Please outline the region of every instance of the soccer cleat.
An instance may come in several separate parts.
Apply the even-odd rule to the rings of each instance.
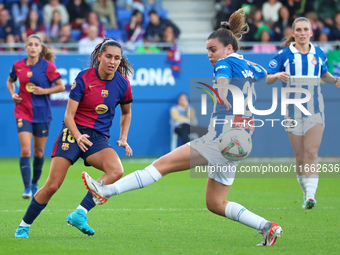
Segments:
[[[308,199],[304,201],[305,207],[304,209],[311,209],[316,206],[316,202],[317,203],[315,199],[311,198],[308,198]]]
[[[66,220],[68,224],[73,226],[77,228],[82,232],[90,236],[94,235],[95,231],[87,224],[87,219],[85,211],[81,209],[76,209],[75,211],[70,214],[66,217]]]
[[[31,199],[32,197],[32,192],[30,188],[27,188],[22,195],[22,198],[25,199]]]
[[[38,184],[31,184],[32,197],[34,197],[34,196],[38,190],[39,188],[38,189]]]
[[[85,185],[87,189],[93,195],[93,199],[96,204],[99,205],[103,204],[108,201],[107,200],[103,195],[103,184],[100,184],[93,179],[85,172],[82,173],[82,178]]]
[[[30,227],[17,226],[19,227],[16,229],[15,236],[17,238],[29,238],[29,231]]]
[[[256,246],[272,246],[275,244],[277,237],[279,237],[280,236],[282,232],[282,228],[276,223],[272,223],[271,227],[268,231],[264,232],[260,232],[255,235],[256,237],[258,234],[262,234],[262,242]]]

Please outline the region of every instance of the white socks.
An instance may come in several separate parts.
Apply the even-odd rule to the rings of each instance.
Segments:
[[[115,195],[118,195],[125,192],[145,187],[161,179],[163,177],[162,176],[159,172],[153,165],[148,165],[145,169],[141,170],[138,170],[122,178],[116,182],[112,184],[108,185],[105,185],[103,191],[105,199]]]
[[[75,209],[83,209],[81,210],[85,211],[86,215],[88,212],[88,210],[82,206],[80,205]]]
[[[311,174],[307,180],[306,191],[306,198],[315,198],[315,194],[318,186],[319,176],[316,174]]]
[[[228,202],[228,203],[225,209],[225,214],[227,218],[232,220],[237,221],[247,226],[251,227],[255,229],[261,230],[264,228],[265,224],[269,222],[263,218],[251,212],[241,205],[237,203],[233,202]]]
[[[28,224],[22,220],[20,224],[19,225],[19,226],[24,227],[29,227],[32,225]]]
[[[315,194],[318,186],[319,177],[317,174],[313,174],[306,178],[305,176],[297,175],[297,179],[303,192],[304,196],[304,200],[308,199],[309,198],[315,198]]]
[[[303,175],[297,175],[297,179],[302,190],[304,195],[304,200],[306,200],[306,192],[307,180],[305,176]]]

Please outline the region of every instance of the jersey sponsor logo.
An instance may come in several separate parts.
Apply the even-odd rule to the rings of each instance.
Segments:
[[[92,84],[94,85],[89,85],[89,89],[90,88],[97,86],[96,84]]]
[[[61,146],[62,150],[64,150],[65,151],[69,149],[69,143],[62,143],[62,148]]]
[[[23,126],[23,122],[22,119],[18,119],[17,125],[19,129],[20,128]]]
[[[274,68],[277,66],[277,61],[274,59],[270,61],[269,66],[269,67]]]
[[[263,72],[263,71],[260,67],[256,66],[253,66],[256,71],[259,72]]]
[[[101,92],[101,96],[104,98],[108,97],[108,90],[102,90]]]
[[[313,65],[317,65],[318,62],[316,58],[314,56],[311,62]]]
[[[33,74],[30,70],[28,73],[27,71],[27,76],[28,78],[32,77]]]
[[[216,70],[223,69],[227,69],[227,66],[225,65],[221,65],[217,67],[215,71],[216,72],[218,71]]]
[[[99,114],[103,114],[107,112],[108,111],[108,107],[104,104],[102,104],[98,105],[95,109],[95,111]]]
[[[30,82],[26,84],[26,90],[31,93],[34,92],[34,88],[37,86],[33,83]]]
[[[74,81],[72,85],[71,90],[73,90],[76,86],[76,81]]]

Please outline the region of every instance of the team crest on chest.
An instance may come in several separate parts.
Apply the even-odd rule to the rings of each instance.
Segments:
[[[101,96],[104,98],[108,97],[108,90],[102,90],[101,92]]]
[[[316,58],[314,56],[311,62],[313,65],[317,65],[318,62]]]
[[[62,150],[66,151],[67,150],[69,149],[69,143],[63,143],[62,146]]]
[[[27,76],[28,78],[32,77],[33,74],[30,70],[28,73],[27,71]]]

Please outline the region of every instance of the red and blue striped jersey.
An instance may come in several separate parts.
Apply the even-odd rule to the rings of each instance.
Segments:
[[[51,87],[53,83],[61,77],[61,75],[53,63],[42,58],[34,65],[27,65],[26,62],[27,58],[15,62],[10,72],[10,76],[14,81],[19,80],[19,95],[23,100],[15,105],[15,119],[23,119],[35,123],[44,123],[52,121],[52,116],[50,106],[50,99],[49,95],[33,95],[34,87],[37,86],[47,88]]]
[[[103,80],[99,78],[98,72],[98,68],[90,68],[79,73],[73,84],[69,97],[79,103],[74,119],[76,124],[94,129],[99,132],[109,137],[110,135],[110,128],[112,124],[112,121],[115,115],[115,109],[118,104],[128,104],[132,102],[132,91],[129,80],[117,71],[116,71],[113,80]]]

